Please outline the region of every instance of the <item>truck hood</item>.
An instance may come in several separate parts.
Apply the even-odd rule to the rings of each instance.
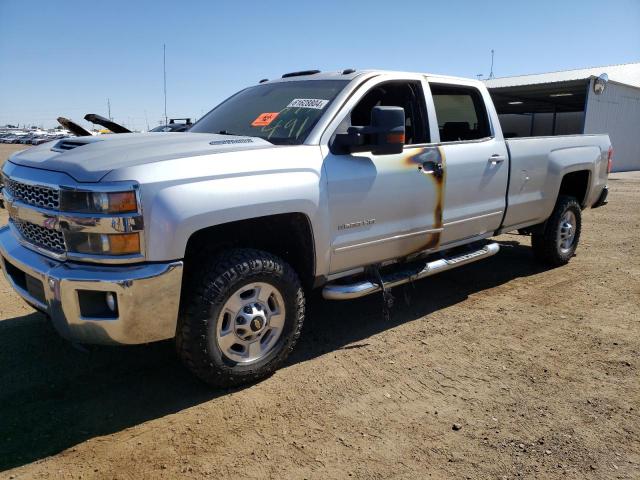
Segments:
[[[273,144],[261,138],[185,132],[183,133],[139,133],[105,135],[64,139],[54,143],[46,143],[17,153],[8,160],[14,164],[64,173],[69,175],[79,182],[97,182],[113,170],[178,158],[263,148],[276,148]]]

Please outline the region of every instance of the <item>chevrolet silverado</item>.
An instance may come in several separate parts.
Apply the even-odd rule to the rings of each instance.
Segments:
[[[344,300],[364,296],[492,256],[500,249],[491,237],[512,230],[531,235],[534,257],[550,266],[568,263],[578,246],[583,209],[605,205],[612,152],[608,135],[580,135],[505,139],[487,89],[480,81],[427,74],[347,69],[339,72],[299,71],[246,88],[215,107],[186,133],[129,133],[64,139],[16,153],[2,167],[3,195],[10,222],[0,230],[0,264],[9,283],[32,306],[48,315],[62,336],[79,343],[136,344],[175,338],[178,354],[192,372],[211,385],[228,386],[262,378],[281,366],[299,337],[305,314],[305,292],[321,287],[325,299]]]

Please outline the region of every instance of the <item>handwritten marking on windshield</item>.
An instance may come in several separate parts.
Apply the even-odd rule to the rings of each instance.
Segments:
[[[268,140],[275,135],[279,129],[283,129],[285,138],[297,139],[302,135],[308,122],[310,116],[316,116],[310,110],[300,107],[293,109],[286,106],[279,114],[278,120],[272,125],[268,125],[262,126],[261,132],[268,134],[266,138]],[[287,119],[282,118],[293,115],[295,117]]]

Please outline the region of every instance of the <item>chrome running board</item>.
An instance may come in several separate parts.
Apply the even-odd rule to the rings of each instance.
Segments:
[[[447,256],[427,262],[422,268],[398,271],[381,276],[385,288],[390,288],[423,278],[477,261],[495,255],[500,248],[498,243],[489,243],[478,249]],[[380,291],[381,286],[366,279],[362,279],[354,283],[347,284],[335,282],[329,283],[324,286],[322,294],[325,299],[332,300],[347,300],[362,297]]]

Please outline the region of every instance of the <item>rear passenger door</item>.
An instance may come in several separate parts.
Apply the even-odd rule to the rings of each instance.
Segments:
[[[506,205],[506,191],[508,179],[508,153],[499,128],[496,133],[492,127],[486,105],[490,100],[487,92],[469,84],[451,82],[441,83],[429,80],[432,103],[429,107],[431,114],[435,113],[438,129],[440,150],[444,155],[446,182],[443,215],[443,229],[440,245],[445,246],[460,240],[475,237],[488,237],[500,226]]]

